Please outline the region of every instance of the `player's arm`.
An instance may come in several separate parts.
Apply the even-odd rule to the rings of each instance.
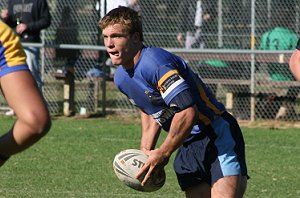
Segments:
[[[141,116],[142,134],[140,148],[140,149],[144,151],[147,150],[151,150],[155,148],[156,143],[161,131],[161,128],[159,124],[149,115],[142,111],[141,112]]]
[[[184,141],[191,131],[197,118],[197,108],[194,102],[193,98],[191,94],[188,90],[185,90],[180,93],[171,101],[172,107],[176,108],[177,112],[174,116],[171,123],[170,129],[166,138],[159,148],[147,152],[149,158],[147,162],[137,175],[137,179],[145,173],[147,173],[142,182],[143,186],[153,173],[154,169],[159,169],[167,164],[171,155]]]
[[[196,121],[197,109],[196,105],[193,105],[175,114],[174,119],[173,117],[169,132],[165,140],[159,148],[160,151],[164,157],[169,158],[174,151],[183,143],[186,138],[190,133]]]
[[[297,49],[296,48],[291,56],[289,63],[290,69],[294,76],[297,81],[300,81],[300,50]]]
[[[165,140],[162,144],[159,149],[163,156],[167,158],[169,158],[174,151],[183,143],[186,138],[190,133],[194,125],[197,118],[197,113],[198,111],[191,93],[188,89],[181,92],[173,98],[170,104],[177,112],[174,116],[172,120],[168,134]]]

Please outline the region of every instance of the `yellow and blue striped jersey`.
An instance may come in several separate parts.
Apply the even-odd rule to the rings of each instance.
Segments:
[[[29,70],[28,67],[26,63],[26,55],[22,46],[20,40],[19,36],[14,33],[13,30],[2,21],[0,19],[0,77],[8,73],[21,70]]]

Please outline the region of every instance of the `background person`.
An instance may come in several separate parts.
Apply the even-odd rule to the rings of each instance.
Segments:
[[[209,25],[215,18],[217,13],[215,7],[216,9],[215,1],[201,0],[192,0],[188,1],[181,1],[178,12],[178,30],[179,34],[177,35],[177,39],[181,45],[188,49],[191,48],[205,48],[207,44],[207,37],[205,36],[209,31]]]
[[[136,11],[126,7],[119,7],[109,12],[100,22],[99,25],[103,32],[104,43],[107,51],[114,65],[119,65],[114,77],[114,81],[118,89],[128,97],[131,102],[141,110],[142,134],[140,148],[149,156],[148,160],[136,177],[139,178],[145,174],[142,185],[146,182],[154,171],[158,171],[167,164],[172,153],[178,149],[174,163],[174,167],[181,189],[185,191],[187,198],[202,197],[242,197],[246,188],[247,178],[247,171],[245,159],[245,146],[241,130],[235,118],[226,112],[224,105],[218,102],[203,82],[187,65],[183,59],[160,48],[144,46],[141,20]],[[161,129],[168,131],[168,135],[160,146],[155,148]]]
[[[294,105],[300,90],[300,86],[289,86],[286,91],[285,95],[281,96],[277,93],[269,95],[269,101],[273,103],[272,106],[274,108],[265,107],[263,116],[271,115],[275,120],[298,120],[298,116]],[[287,27],[283,27],[279,26],[271,29],[263,34],[262,37],[259,49],[264,50],[294,50],[296,44],[298,40],[298,34],[291,29]],[[295,79],[289,68],[289,63],[266,63],[261,65],[266,66],[269,76],[270,80],[275,82],[288,81],[295,81]],[[274,112],[275,116],[272,116],[272,109],[277,110]]]
[[[4,23],[0,19],[0,51],[2,52],[0,58],[0,84],[2,93],[8,104],[15,112],[17,118],[11,129],[5,134],[0,137],[0,166],[2,166],[11,156],[24,150],[31,146],[46,134],[49,130],[51,126],[51,122],[48,110],[46,104],[26,63],[26,56],[21,44],[18,36]]]
[[[106,14],[113,9],[118,7],[121,6],[129,7],[133,9],[138,12],[142,11],[141,10],[139,3],[139,0],[101,0],[100,3],[100,15],[102,19],[105,15]]]

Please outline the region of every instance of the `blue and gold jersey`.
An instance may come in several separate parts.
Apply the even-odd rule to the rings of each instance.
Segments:
[[[23,70],[29,70],[27,65],[26,62],[26,55],[20,42],[20,38],[15,34],[11,28],[7,26],[4,22],[0,20],[0,77],[1,77],[6,74],[16,71]]]
[[[188,90],[191,94],[194,101],[198,108],[198,121],[190,134],[197,134],[206,126],[210,124],[213,120],[224,112],[225,108],[223,104],[217,101],[211,92],[199,77],[189,68],[184,60],[179,57],[160,48],[150,47],[144,47],[138,62],[134,67],[134,69],[126,70],[121,66],[119,66],[115,74],[114,81],[119,90],[125,94],[133,104],[146,113],[150,115],[161,125],[164,130],[168,131],[172,119],[176,112],[171,103],[172,99],[182,92]]]

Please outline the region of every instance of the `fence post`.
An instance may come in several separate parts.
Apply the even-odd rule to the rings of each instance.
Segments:
[[[251,91],[251,105],[250,103],[251,109],[250,118],[251,122],[255,121],[255,54],[253,53],[251,53]],[[251,0],[251,49],[252,51],[255,50],[255,0]]]

